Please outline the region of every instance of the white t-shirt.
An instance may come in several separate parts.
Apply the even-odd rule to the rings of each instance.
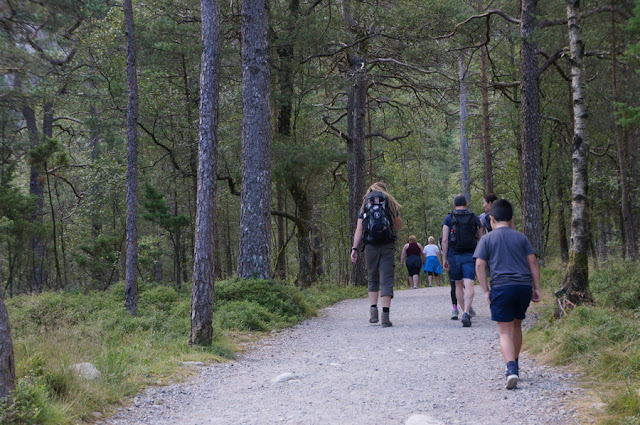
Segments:
[[[437,245],[433,244],[429,244],[424,247],[423,252],[427,257],[430,256],[437,256],[438,252],[439,254],[439,249]]]

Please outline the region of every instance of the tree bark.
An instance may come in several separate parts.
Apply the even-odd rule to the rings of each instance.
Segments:
[[[368,79],[364,67],[364,59],[354,54],[349,55],[351,84],[348,95],[347,112],[348,155],[349,202],[350,220],[350,234],[354,235],[359,212],[366,189],[365,129],[365,114]],[[351,283],[356,286],[365,286],[367,281],[364,264],[364,256],[359,254],[357,263],[351,265]]]
[[[469,164],[469,149],[468,140],[466,134],[466,124],[468,117],[467,94],[466,71],[465,55],[462,52],[459,56],[459,84],[460,118],[459,122],[460,138],[460,147],[462,179],[462,192],[465,196],[469,205],[471,201],[470,187],[471,185],[470,179]]]
[[[520,30],[521,38],[520,67],[521,73],[520,86],[521,108],[521,172],[523,233],[528,237],[539,258],[543,258],[542,247],[542,212],[541,167],[541,151],[539,131],[540,116],[539,107],[539,71],[537,63],[538,48],[535,36],[536,24],[537,0],[522,0],[521,7],[521,23]]]
[[[286,236],[286,223],[284,217],[278,216],[277,219],[277,238],[278,254],[276,266],[276,275],[278,279],[285,280],[287,273],[287,265],[286,256],[283,252],[285,248],[287,239]],[[277,197],[277,205],[278,211],[285,211],[284,195],[278,190]]]
[[[39,169],[34,164],[30,168],[30,194],[34,201],[34,206],[31,211],[29,220],[33,227],[35,227],[31,237],[31,262],[32,262],[30,282],[31,290],[36,293],[41,293],[44,288],[44,243],[37,229],[43,227],[44,203],[44,188]],[[39,141],[38,129],[34,110],[28,106],[22,107],[22,114],[25,120],[29,136],[30,148],[33,149],[39,145]]]
[[[191,326],[189,344],[210,345],[212,341],[215,262],[215,235],[217,164],[217,144],[220,47],[220,13],[218,0],[201,0],[202,30],[202,52],[200,82],[200,134],[198,164],[195,236],[191,316]]]
[[[126,217],[126,238],[127,242],[126,251],[125,286],[125,307],[131,315],[137,315],[138,293],[137,271],[138,263],[137,204],[137,159],[138,155],[137,136],[138,106],[138,92],[134,22],[132,0],[123,0],[123,7],[127,40],[127,72],[128,94],[127,119],[127,170],[126,177],[127,191],[126,202],[127,206]]]
[[[269,29],[268,23],[269,13],[268,0],[242,0],[242,32],[243,36],[242,51],[243,83],[242,181],[241,198],[240,239],[238,257],[238,277],[245,279],[253,278],[268,279],[271,275],[271,197],[270,128],[270,80]]]
[[[480,63],[481,85],[482,109],[482,141],[484,165],[484,188],[485,194],[494,193],[492,158],[490,131],[489,101],[488,88],[487,68],[486,64],[487,46],[480,47]]]
[[[589,288],[588,275],[588,259],[589,245],[587,213],[587,203],[588,175],[587,171],[589,148],[587,136],[587,128],[586,79],[583,62],[584,50],[584,43],[582,39],[579,17],[579,0],[566,0],[571,58],[571,83],[572,91],[574,127],[572,145],[572,208],[570,260],[560,290],[555,293],[559,298],[557,314],[563,314],[569,308],[580,304],[594,302]]]
[[[631,192],[629,180],[628,162],[628,151],[627,142],[622,129],[616,122],[617,105],[619,101],[617,82],[617,44],[616,35],[615,14],[611,13],[612,22],[611,29],[612,59],[611,57],[612,99],[613,118],[612,120],[617,148],[617,155],[618,171],[620,186],[620,203],[622,219],[623,245],[622,253],[624,258],[628,258],[632,260],[638,260],[638,248],[636,231],[634,225],[633,208],[631,200]]]
[[[7,397],[11,391],[15,390],[15,361],[8,313],[3,299],[2,276],[0,264],[0,400]]]

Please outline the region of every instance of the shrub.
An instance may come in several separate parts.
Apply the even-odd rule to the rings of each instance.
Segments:
[[[608,265],[593,273],[590,279],[590,287],[598,303],[605,306],[614,308],[631,310],[640,309],[640,264],[632,262],[616,262]]]
[[[233,301],[223,304],[213,317],[223,328],[250,331],[268,331],[278,327],[282,324],[279,320],[277,316],[256,302],[250,301]]]

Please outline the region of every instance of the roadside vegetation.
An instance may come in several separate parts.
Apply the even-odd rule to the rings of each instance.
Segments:
[[[319,286],[306,290],[274,281],[256,280],[228,280],[216,283],[214,325],[214,343],[207,348],[187,345],[189,329],[190,287],[178,292],[169,286],[143,285],[139,288],[138,316],[133,317],[123,309],[124,284],[118,284],[106,291],[78,292],[49,292],[36,296],[17,296],[6,300],[10,316],[15,349],[17,387],[11,402],[0,405],[0,424],[56,424],[89,423],[102,417],[146,386],[161,385],[186,378],[198,370],[183,363],[193,361],[209,364],[233,359],[245,343],[268,333],[297,323],[316,314],[317,310],[342,299],[366,296],[366,288]],[[90,362],[101,372],[101,378],[87,381],[72,372],[71,364]]]
[[[525,348],[551,364],[565,366],[580,373],[583,385],[599,398],[605,406],[602,410],[590,409],[584,414],[595,415],[598,425],[640,425],[640,265],[636,263],[616,261],[590,271],[590,287],[595,300],[595,306],[583,305],[574,309],[566,316],[559,320],[554,319],[555,300],[552,295],[562,277],[564,271],[559,268],[548,267],[543,270],[542,282],[545,306],[538,308],[541,317],[525,338]]]

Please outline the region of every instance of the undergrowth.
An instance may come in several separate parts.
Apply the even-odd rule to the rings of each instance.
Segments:
[[[315,314],[317,310],[341,299],[366,296],[366,288],[348,288],[333,286],[320,286],[305,290],[273,280],[231,280],[217,282],[215,290],[213,343],[208,347],[188,346],[191,301],[189,287],[177,293],[171,286],[142,284],[139,288],[138,315],[133,317],[124,310],[124,285],[120,283],[103,292],[50,292],[35,296],[19,296],[5,300],[10,317],[16,362],[16,389],[8,400],[0,401],[0,424],[38,424],[53,425],[91,422],[105,415],[146,386],[164,384],[182,379],[192,373],[194,369],[183,366],[185,361],[199,361],[207,364],[226,361],[234,357],[238,348],[234,343],[238,335],[271,331],[297,323]],[[90,362],[102,373],[97,380],[85,380],[72,372],[71,364]]]
[[[606,404],[606,410],[599,413],[599,424],[630,424],[640,425],[640,318],[640,265],[632,263],[613,263],[590,272],[590,288],[595,299],[595,304],[576,307],[566,316],[558,321],[553,318],[554,307],[553,290],[557,288],[562,276],[562,270],[544,269],[542,281],[547,295],[547,306],[538,309],[540,317],[535,327],[527,333],[525,339],[526,347],[532,352],[541,356],[553,364],[568,366],[582,373],[585,381]]]

